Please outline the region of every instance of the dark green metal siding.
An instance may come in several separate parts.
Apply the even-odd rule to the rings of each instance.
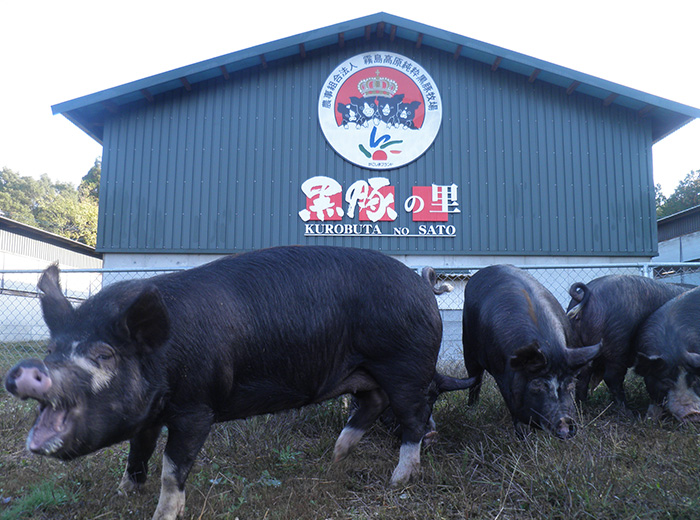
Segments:
[[[398,40],[354,43],[307,52],[305,59],[296,57],[230,74],[230,79],[215,79],[156,97],[153,103],[138,103],[112,116],[105,123],[98,252],[226,253],[283,244],[319,243],[373,248],[392,253],[649,256],[656,253],[656,224],[651,163],[651,124],[635,111],[604,105],[600,100],[536,81],[529,83],[528,78],[439,51]],[[421,64],[435,80],[443,101],[443,125],[434,143],[422,157],[405,167],[388,171],[369,171],[346,162],[327,145],[316,118],[320,88],[333,68],[350,56],[377,49],[400,53]],[[460,214],[450,216],[447,223],[456,226],[456,238],[339,237],[331,238],[306,237],[298,211],[304,208],[303,181],[319,174],[336,179],[346,190],[354,181],[383,175],[396,189],[397,222],[380,224],[384,235],[391,235],[394,226],[415,226],[402,206],[413,185],[458,184]]]

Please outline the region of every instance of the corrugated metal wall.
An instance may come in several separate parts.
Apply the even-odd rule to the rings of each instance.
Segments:
[[[675,215],[671,218],[659,220],[657,228],[658,230],[658,238],[659,242],[700,231],[700,208],[692,208],[680,214]]]
[[[105,133],[97,251],[220,253],[254,249],[273,245],[319,243],[374,248],[393,253],[649,256],[656,252],[656,223],[651,162],[651,125],[634,112],[616,107],[604,107],[600,101],[504,71],[494,71],[478,63],[400,41],[348,43],[342,49],[334,47],[242,72],[164,96],[116,114],[106,125]],[[327,144],[316,119],[320,88],[334,67],[350,56],[377,49],[400,53],[421,64],[432,75],[443,99],[443,124],[434,143],[422,157],[403,168],[379,172],[359,168],[343,160]],[[313,238],[304,236],[304,224],[297,214],[306,204],[300,183],[317,174],[334,178],[346,188],[355,181],[383,175],[396,187],[396,204],[402,206],[414,185],[458,184],[460,214],[449,216],[456,229],[456,238],[394,237]],[[394,227],[412,225],[410,214],[400,210],[397,222],[382,224],[385,235]]]
[[[62,268],[85,268],[90,269],[102,267],[102,260],[43,241],[18,234],[4,229],[0,229],[0,252],[8,253],[14,257],[25,257],[32,260],[48,262],[58,262]],[[32,269],[36,266],[16,260],[3,265],[2,269]]]

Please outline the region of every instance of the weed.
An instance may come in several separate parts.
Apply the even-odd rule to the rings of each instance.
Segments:
[[[303,454],[299,451],[295,451],[291,446],[287,446],[280,449],[274,449],[278,456],[278,464],[285,467],[294,466],[297,462],[300,455]]]

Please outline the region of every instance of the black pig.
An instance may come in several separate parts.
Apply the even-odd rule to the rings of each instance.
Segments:
[[[417,128],[414,123],[414,119],[416,111],[420,106],[421,103],[418,101],[413,101],[408,103],[402,102],[398,104],[398,118],[399,124],[402,128],[415,129]]]
[[[641,325],[636,344],[637,355],[635,371],[644,377],[646,387],[651,399],[648,414],[649,418],[658,418],[665,409],[680,421],[700,422],[700,288],[696,288],[671,299],[657,310]]]
[[[477,382],[470,392],[469,403],[473,404],[478,398],[484,370],[488,371],[494,378],[510,412],[517,430],[520,423],[548,430],[560,438],[571,438],[576,431],[573,389],[575,372],[598,355],[599,345],[571,349],[573,334],[562,307],[550,292],[528,273],[509,265],[494,265],[480,270],[470,278],[465,289],[463,323],[464,360],[469,376],[476,376]]]
[[[635,361],[634,339],[639,327],[648,316],[670,299],[688,289],[687,287],[660,282],[646,277],[631,275],[608,275],[593,280],[587,284],[579,283],[573,284],[569,291],[572,298],[567,309],[567,314],[574,330],[582,344],[590,344],[602,342],[600,355],[588,366],[581,371],[577,386],[577,398],[583,401],[592,390],[604,379],[616,405],[626,411],[626,402],[623,383],[628,369]]]
[[[439,396],[445,393],[460,390],[464,390],[472,388],[476,382],[476,378],[456,378],[436,372],[432,381],[428,389],[428,401],[431,411]],[[453,290],[453,287],[447,283],[438,283],[437,273],[430,267],[425,267],[422,271],[423,278],[433,287],[433,291],[437,296]],[[400,424],[397,421],[390,408],[389,408],[381,415],[380,419],[389,432],[400,438],[402,432]],[[435,423],[431,415],[428,425],[428,431],[424,438],[424,442],[431,441],[437,434]],[[353,406],[356,407],[356,403],[353,399]]]
[[[275,248],[228,257],[185,271],[113,284],[75,308],[62,296],[57,266],[48,267],[39,280],[44,317],[51,334],[46,359],[22,361],[7,374],[6,388],[18,397],[37,399],[41,409],[26,444],[32,452],[69,460],[124,440],[130,440],[130,452],[120,490],[128,491],[144,483],[150,459],[163,426],[167,426],[168,437],[164,455],[160,498],[153,518],[172,519],[184,512],[186,477],[213,423],[295,408],[349,393],[357,397],[358,407],[336,441],[334,459],[343,459],[358,443],[368,426],[390,405],[403,430],[399,461],[391,479],[392,484],[406,483],[419,469],[421,440],[428,430],[430,408],[427,399],[441,342],[442,325],[432,288],[420,276],[398,261],[380,253],[358,249],[308,246]]]

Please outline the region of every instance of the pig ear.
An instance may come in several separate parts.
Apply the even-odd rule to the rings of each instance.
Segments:
[[[700,374],[700,354],[693,352],[686,351],[683,356],[684,363],[689,370],[696,374]]]
[[[666,362],[662,357],[657,355],[648,356],[643,353],[638,353],[635,366],[635,372],[642,376],[647,376],[653,374],[659,374],[666,368]]]
[[[52,335],[54,335],[62,330],[67,324],[74,312],[73,307],[63,294],[60,286],[59,277],[60,272],[57,264],[53,264],[45,269],[38,281],[38,289],[42,291],[41,299],[41,303],[44,319]]]
[[[573,370],[577,370],[593,360],[599,354],[602,343],[593,346],[574,348],[566,348],[566,358],[568,366]]]
[[[170,327],[168,314],[158,289],[154,286],[149,286],[141,292],[126,310],[121,317],[118,324],[119,332],[126,339],[136,343],[149,351],[156,349],[163,345],[169,337]]]
[[[536,341],[528,345],[517,350],[510,358],[510,365],[515,370],[525,370],[531,373],[534,373],[545,368],[547,364],[547,359],[540,349],[539,345]]]

